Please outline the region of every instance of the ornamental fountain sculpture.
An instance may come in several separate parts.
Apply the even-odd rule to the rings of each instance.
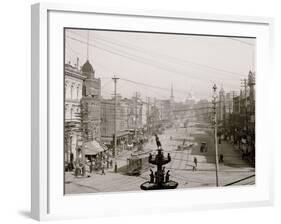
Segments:
[[[143,190],[152,190],[169,189],[173,189],[177,188],[178,184],[177,182],[170,180],[170,171],[169,169],[166,173],[164,165],[170,162],[171,161],[171,157],[169,153],[168,153],[167,157],[165,157],[161,145],[157,144],[158,149],[157,150],[157,154],[153,157],[151,153],[149,156],[149,163],[150,163],[157,166],[157,171],[154,173],[152,169],[150,169],[150,180],[143,183],[140,187]],[[156,138],[156,142],[157,140],[160,142],[157,136]]]

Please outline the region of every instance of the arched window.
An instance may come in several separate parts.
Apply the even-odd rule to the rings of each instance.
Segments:
[[[70,118],[72,121],[73,115],[73,107],[71,107],[70,112]]]
[[[64,89],[65,93],[65,98],[68,99],[69,97],[69,83],[67,80],[65,83],[65,91]]]
[[[69,104],[66,104],[65,107],[65,118],[68,119],[69,117]]]
[[[76,94],[76,99],[79,99],[80,95],[80,84],[77,85]]]
[[[73,99],[74,97],[74,83],[72,83],[70,91],[70,95],[71,93],[70,98]]]

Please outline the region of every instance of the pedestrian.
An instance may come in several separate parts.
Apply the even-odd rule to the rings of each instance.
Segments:
[[[197,166],[197,159],[198,158],[194,157],[194,162],[196,168]]]
[[[169,152],[167,156],[169,162],[170,160],[171,162],[171,157]]]
[[[70,156],[70,170],[71,172],[74,168],[74,155],[71,151]]]
[[[223,163],[223,154],[220,154],[219,159],[219,163]]]
[[[102,175],[105,175],[105,162],[103,162],[102,165],[101,170],[102,168]]]
[[[115,162],[114,171],[116,174],[118,170],[117,166],[117,162]]]
[[[93,171],[93,162],[91,158],[90,161],[90,168],[89,166],[90,170],[90,173],[94,172]]]
[[[155,177],[152,169],[150,169],[150,173],[151,171],[150,176],[150,183],[154,183],[154,179]]]
[[[195,166],[191,166],[193,167],[193,172],[196,171],[196,167]]]
[[[158,149],[161,148],[161,143],[157,134],[155,134],[155,138],[157,147]]]

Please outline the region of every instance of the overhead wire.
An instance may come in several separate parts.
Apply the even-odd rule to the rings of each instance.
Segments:
[[[166,61],[170,63],[171,63],[171,59],[172,60],[179,65],[181,61],[184,65],[189,64],[190,66],[190,64],[209,69],[219,72],[231,74],[237,76],[237,75],[242,76],[243,76],[243,74],[236,72],[230,71],[212,66],[196,62],[188,60],[175,57],[170,55],[166,55],[166,54],[153,51],[149,50],[149,51],[145,49],[135,45],[132,45],[132,43],[130,43],[118,40],[118,42],[115,38],[112,42],[112,37],[110,37],[110,39],[107,37],[105,37],[97,32],[96,31],[95,39],[96,39],[110,43],[114,45],[117,45],[121,47],[136,51],[136,50],[143,53],[150,55],[155,55],[158,57],[162,57],[170,60]],[[70,31],[68,31],[74,34],[78,35],[83,38],[85,38],[84,36],[76,32]]]
[[[135,61],[135,62],[144,64],[163,70],[167,72],[171,72],[174,74],[180,75],[186,78],[192,79],[198,81],[204,79],[202,80],[206,81],[206,78],[203,79],[201,76],[194,76],[189,73],[187,76],[187,73],[164,65],[157,63],[152,63],[152,61],[142,57],[126,53],[127,54],[121,54],[122,51],[118,50],[116,51],[115,49],[115,52],[111,46],[108,50],[105,46],[101,47],[96,44],[89,43],[89,45],[89,46],[94,47],[98,49],[102,50],[108,53],[112,54],[125,58]],[[68,35],[65,36],[68,38],[77,41],[83,44],[88,44],[84,41]],[[232,82],[231,84],[228,85],[232,85]],[[214,79],[212,78],[211,78],[212,80]]]

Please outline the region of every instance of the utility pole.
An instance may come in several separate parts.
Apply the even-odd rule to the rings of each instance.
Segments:
[[[114,77],[112,78],[114,82],[114,99],[115,103],[114,110],[114,147],[112,153],[114,159],[115,157],[115,156],[117,145],[117,80],[119,80],[119,78],[114,75]]]
[[[234,115],[235,107],[234,109],[235,105],[235,91],[232,91],[232,104],[231,119],[231,124],[233,128],[234,126],[234,118],[235,120]]]
[[[147,124],[148,132],[150,135],[150,97],[147,97]]]
[[[234,113],[234,108],[235,102],[234,104],[235,96],[235,91],[232,91],[232,113]]]
[[[137,130],[137,125],[138,127],[137,123],[138,125],[138,104],[137,106],[138,102],[138,94],[136,91],[135,96],[135,127]]]
[[[89,31],[88,29],[87,36],[87,60],[89,60]]]
[[[254,93],[255,77],[255,73],[250,71],[248,77],[249,94],[250,102],[250,114],[252,115],[254,112],[255,105],[254,104]]]
[[[246,78],[242,80],[242,88],[244,88],[245,94],[244,92],[245,98],[245,124],[246,132],[248,128],[247,127],[247,80]]]
[[[219,166],[218,165],[218,150],[217,133],[217,119],[216,104],[217,94],[216,92],[217,88],[216,84],[214,84],[213,89],[213,101],[214,117],[214,133],[215,149],[215,156],[216,164],[215,162],[216,178],[216,184],[217,188],[219,186],[218,173]]]

